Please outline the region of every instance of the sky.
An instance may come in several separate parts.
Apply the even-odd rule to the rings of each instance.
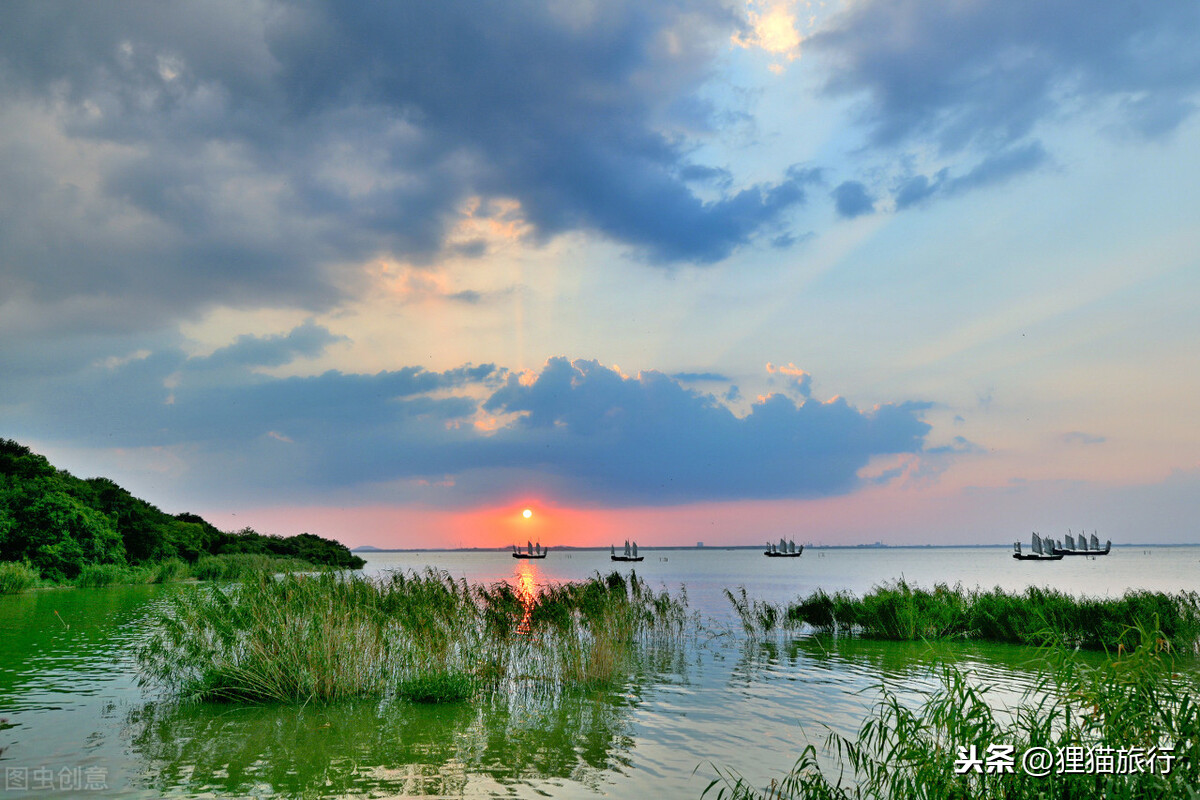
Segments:
[[[0,4],[0,435],[23,442],[78,476],[106,475],[168,512],[200,512],[220,527],[287,535],[305,530],[356,545],[405,548],[504,546],[532,538],[551,546],[753,544],[785,537],[822,544],[1002,543],[1082,529],[1119,542],[1200,542],[1200,113],[1200,6],[1192,0],[1110,2],[998,0],[726,0],[300,3],[259,1],[95,4],[39,1]]]

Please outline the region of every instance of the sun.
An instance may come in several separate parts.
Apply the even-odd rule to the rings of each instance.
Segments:
[[[532,509],[527,508],[522,511],[522,516],[526,519],[531,518],[533,514]]]

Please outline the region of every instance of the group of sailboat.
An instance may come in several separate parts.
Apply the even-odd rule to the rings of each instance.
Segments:
[[[1044,538],[1033,532],[1031,552],[1023,553],[1020,542],[1015,542],[1013,558],[1021,560],[1056,561],[1066,556],[1101,556],[1109,554],[1111,550],[1111,540],[1107,541],[1102,549],[1095,531],[1089,539],[1081,532],[1078,542],[1070,532],[1065,536],[1065,544],[1048,537]]]
[[[527,548],[525,552],[521,551],[518,546],[513,545],[512,557],[519,559],[541,559],[545,558],[548,552],[548,548],[542,548],[539,541],[535,546],[532,542],[527,542]]]
[[[1025,561],[1044,561],[1061,560],[1064,555],[1053,553],[1053,541],[1048,539],[1043,540],[1035,531],[1032,535],[1031,553],[1023,553],[1019,541],[1014,543],[1013,559]]]
[[[640,562],[644,560],[644,556],[639,556],[636,542],[631,543],[627,540],[625,540],[623,555],[618,555],[614,546],[610,546],[610,560],[617,562]]]
[[[1081,532],[1077,541],[1069,531],[1065,538],[1065,544],[1059,541],[1054,548],[1054,552],[1066,556],[1090,556],[1107,555],[1111,550],[1111,540],[1106,541],[1105,546],[1101,548],[1095,531],[1091,536],[1089,541],[1085,533]]]
[[[785,557],[795,558],[800,556],[803,551],[803,545],[797,546],[794,541],[781,538],[778,544],[768,542],[763,555],[774,558]]]

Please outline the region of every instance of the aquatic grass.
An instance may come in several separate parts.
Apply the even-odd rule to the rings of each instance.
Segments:
[[[462,672],[441,672],[417,675],[398,682],[396,694],[400,697],[418,703],[438,703],[462,701],[473,695],[475,681],[472,676]]]
[[[151,568],[143,566],[130,566],[122,564],[88,564],[83,567],[74,582],[77,587],[84,588],[95,588],[121,584],[142,584],[150,582],[152,575]]]
[[[257,572],[281,573],[290,572],[313,572],[330,569],[304,560],[288,557],[267,555],[256,553],[229,553],[212,556],[204,556],[188,567],[187,573],[198,580],[213,581],[233,581]]]
[[[1200,708],[1195,701],[1200,685],[1196,675],[1179,673],[1170,643],[1158,627],[1138,625],[1120,635],[1136,637],[1136,647],[1108,655],[1098,664],[1081,659],[1076,651],[1058,642],[1044,647],[1043,674],[1015,708],[1003,707],[989,696],[990,689],[969,672],[950,664],[940,667],[940,686],[915,703],[906,702],[891,686],[878,685],[879,699],[853,738],[830,732],[820,752],[835,759],[832,768],[822,765],[816,745],[807,744],[791,771],[765,787],[753,786],[730,767],[715,767],[717,776],[701,794],[723,800],[797,800],[804,798],[883,800],[890,798],[953,798],[1069,800],[1075,798],[1174,798],[1192,800],[1200,773]],[[1153,771],[1082,770],[1039,778],[1021,767],[1022,753],[1040,746],[1061,757],[1065,748],[1105,748],[1111,755],[1123,748],[1158,748]],[[991,745],[1012,745],[1016,766],[1011,773],[990,773],[984,769],[957,774],[953,764],[966,752],[986,761]],[[1170,754],[1170,770],[1164,775],[1162,754]]]
[[[189,575],[188,565],[182,559],[171,557],[151,566],[148,582],[154,584],[161,584],[186,579]]]
[[[27,562],[5,562],[0,564],[0,595],[20,593],[38,584],[41,574]]]
[[[1038,645],[1054,640],[1071,647],[1098,650],[1136,647],[1136,625],[1156,625],[1175,646],[1196,651],[1200,645],[1200,595],[1192,591],[1170,594],[1133,590],[1118,598],[1077,598],[1054,589],[1031,587],[1020,593],[1009,593],[998,588],[986,591],[938,584],[928,591],[901,580],[877,586],[861,597],[844,591],[831,595],[820,589],[787,605],[782,611],[782,624],[767,612],[768,604],[725,590],[746,631],[760,634],[776,628],[797,628],[804,624],[822,633],[849,633],[882,640],[960,639]]]
[[[797,627],[803,622],[798,613],[793,614],[777,605],[748,597],[745,587],[738,587],[737,593],[727,588],[723,590],[726,597],[731,603],[742,625],[744,632],[751,636],[769,633],[779,628]]]
[[[248,574],[240,583],[205,585],[171,599],[138,654],[144,684],[158,685],[182,696],[216,700],[304,702],[358,696],[399,696],[422,702],[444,702],[521,681],[540,681],[560,687],[610,684],[628,676],[634,652],[640,648],[673,645],[681,635],[686,609],[666,593],[656,594],[635,577],[613,575],[521,593],[504,586],[474,587],[443,572],[429,570],[423,573],[395,573],[381,580],[329,573],[275,577],[265,573]]]

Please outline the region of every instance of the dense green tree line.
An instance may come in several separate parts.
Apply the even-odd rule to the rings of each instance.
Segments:
[[[247,528],[235,533],[223,532],[193,513],[170,515],[130,493],[107,478],[80,479],[51,465],[47,459],[17,442],[0,437],[0,561],[27,561],[47,579],[58,581],[72,580],[89,564],[139,565],[177,558],[192,564],[203,556],[242,553],[287,557],[333,567],[360,568],[364,562],[339,543],[307,533],[289,537],[266,536]]]

